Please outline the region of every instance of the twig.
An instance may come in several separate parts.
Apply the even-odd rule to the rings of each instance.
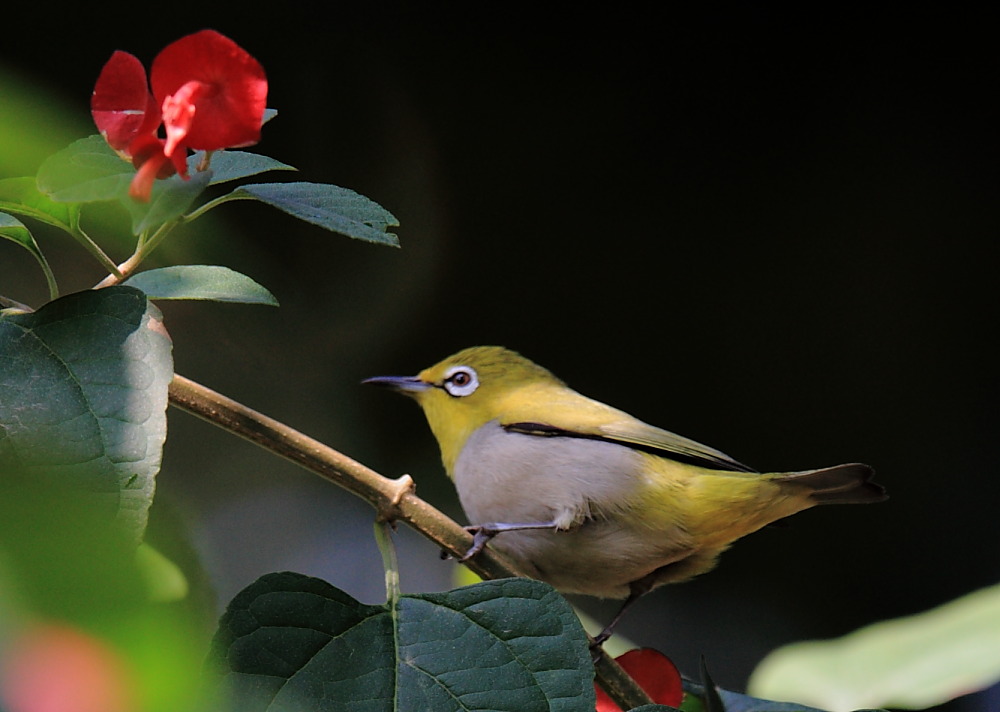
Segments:
[[[170,403],[176,407],[206,420],[293,462],[363,498],[375,508],[380,521],[403,521],[444,550],[460,558],[472,545],[471,535],[449,517],[416,496],[412,479],[407,474],[395,480],[387,478],[332,448],[281,423],[176,373],[169,387]],[[598,683],[622,709],[632,709],[652,701],[618,664],[599,648],[595,669]],[[488,547],[464,564],[482,577],[488,579],[522,576],[511,561]]]

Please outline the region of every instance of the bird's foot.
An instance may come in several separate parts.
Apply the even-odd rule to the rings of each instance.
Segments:
[[[462,556],[457,559],[460,562],[464,562],[470,559],[482,551],[490,540],[503,530],[494,528],[488,525],[464,526],[463,528],[468,532],[473,535],[473,544]],[[441,550],[441,559],[453,558],[449,551]]]
[[[473,544],[468,550],[458,561],[465,562],[483,550],[487,543],[503,530],[485,525],[477,525],[475,526],[465,526],[465,530],[473,535]]]
[[[473,544],[463,556],[457,559],[463,563],[482,551],[489,542],[500,533],[511,531],[545,529],[556,529],[560,527],[554,522],[528,523],[506,523],[501,522],[487,524],[464,526],[466,531],[473,535]],[[442,551],[442,558],[447,558],[451,555]]]
[[[593,650],[599,649],[612,635],[613,631],[608,628],[604,628],[597,636],[595,636],[589,646]]]

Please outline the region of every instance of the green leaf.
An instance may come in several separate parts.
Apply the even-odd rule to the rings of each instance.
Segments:
[[[148,202],[140,202],[133,199],[126,192],[117,197],[131,216],[133,234],[137,235],[156,228],[183,215],[210,183],[212,176],[212,170],[193,174],[186,180],[178,175],[155,182]]]
[[[132,199],[127,193],[135,172],[134,167],[111,149],[99,134],[77,141],[43,162],[37,177],[37,188],[56,202],[87,202],[119,200],[131,215],[133,234],[138,234],[157,227],[182,215],[213,180],[213,171],[193,172],[187,180],[175,175],[167,179],[155,181],[149,202],[140,202]]]
[[[44,263],[44,259],[40,250],[33,236],[26,226],[17,219],[10,215],[0,212],[0,237],[14,242],[22,246],[34,255],[38,261]]]
[[[37,188],[56,202],[90,202],[112,200],[126,193],[135,171],[131,164],[120,157],[99,134],[75,141],[69,146],[46,159],[40,167],[37,177]]]
[[[797,643],[776,650],[762,661],[751,677],[750,685],[755,694],[796,698],[835,710],[861,706],[880,706],[919,709],[937,705],[964,694],[985,688],[1000,681],[1000,584],[979,590],[920,614],[873,624],[835,640]]]
[[[395,234],[387,232],[388,228],[398,226],[399,222],[393,215],[373,201],[351,190],[333,185],[302,182],[251,184],[242,186],[220,200],[254,199],[266,203],[300,219],[345,236],[377,243],[398,246],[398,240]]]
[[[19,220],[5,213],[0,212],[0,237],[13,241],[26,249],[33,255],[40,266],[46,279],[51,297],[57,296],[58,291],[53,273],[30,231]]]
[[[36,179],[32,177],[18,177],[0,180],[0,209],[12,213],[33,218],[62,229],[71,234],[75,234],[79,231],[80,205],[75,203],[63,203],[55,202],[38,190]]]
[[[140,541],[146,522],[166,431],[167,388],[173,374],[171,346],[158,311],[138,289],[122,286],[73,294],[51,302],[34,313],[8,314],[0,318],[0,448],[0,479],[11,474],[52,484],[87,499],[118,521],[136,544]]]
[[[115,273],[116,267],[113,261],[84,232],[80,226],[81,203],[67,203],[56,202],[39,191],[37,181],[32,177],[0,180],[0,208],[18,214],[30,217],[62,229],[67,232],[111,272]],[[42,265],[46,273],[52,298],[56,297],[54,279],[49,272],[47,263]]]
[[[135,552],[135,562],[137,570],[148,592],[149,599],[158,602],[170,602],[182,600],[188,595],[190,589],[188,581],[180,567],[146,542],[142,542]]]
[[[232,599],[213,641],[211,659],[231,694],[233,708],[245,712],[314,709],[409,712],[464,710],[571,711],[594,709],[593,674],[585,635],[567,602],[548,585],[524,578],[490,581],[444,593],[402,596],[396,609],[383,605],[364,605],[323,581],[291,572],[266,575]]]
[[[274,170],[296,171],[295,168],[269,157],[248,152],[229,150],[214,152],[211,157],[210,165],[212,172],[212,185],[243,178]],[[205,151],[198,151],[188,158],[188,167],[189,173],[194,174],[205,157]]]
[[[167,267],[140,272],[127,280],[125,284],[140,289],[151,299],[181,299],[206,300],[278,306],[278,302],[268,290],[247,276],[222,266],[200,265],[184,265]]]

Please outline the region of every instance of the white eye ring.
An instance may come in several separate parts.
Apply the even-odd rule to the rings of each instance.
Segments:
[[[443,381],[442,386],[449,395],[456,397],[462,397],[470,395],[478,388],[479,384],[478,377],[475,370],[467,366],[456,366],[448,370]]]

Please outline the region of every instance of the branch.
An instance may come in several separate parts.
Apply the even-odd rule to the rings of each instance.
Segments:
[[[168,389],[171,404],[285,458],[363,498],[376,509],[380,521],[403,521],[443,550],[459,559],[472,545],[471,535],[447,516],[414,494],[415,486],[410,475],[390,479],[314,439],[176,373]],[[595,668],[598,684],[624,709],[630,709],[652,701],[612,658],[598,647]],[[484,579],[523,576],[511,561],[494,550],[487,548],[464,564]]]

